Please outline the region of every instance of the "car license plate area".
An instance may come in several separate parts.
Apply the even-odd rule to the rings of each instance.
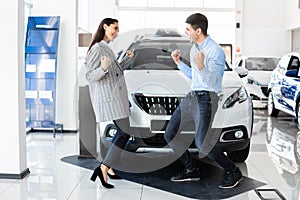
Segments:
[[[169,120],[152,120],[151,123],[151,131],[165,131],[168,124]]]
[[[169,122],[169,120],[152,120],[151,123],[151,131],[165,131]],[[185,125],[180,127],[181,131],[195,131],[195,127],[193,121],[186,123]]]

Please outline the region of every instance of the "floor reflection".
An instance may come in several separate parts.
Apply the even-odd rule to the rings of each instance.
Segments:
[[[267,110],[265,109],[254,109],[253,111],[254,115],[253,124],[253,129],[252,134],[254,135],[258,135],[260,133],[264,133],[266,132],[267,124]]]
[[[300,144],[300,132],[295,122],[294,117],[288,116],[280,116],[276,118],[271,117],[267,117],[267,121],[266,142],[268,154],[275,165],[278,172],[291,189],[291,197],[288,197],[288,199],[300,199]]]

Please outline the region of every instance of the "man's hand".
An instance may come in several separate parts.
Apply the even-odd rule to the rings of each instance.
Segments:
[[[180,62],[180,57],[181,53],[180,50],[177,49],[175,50],[171,53],[171,56],[173,60],[176,64],[177,66]]]
[[[203,52],[199,51],[194,57],[195,58],[193,58],[196,65],[199,70],[201,70],[205,67],[204,62],[205,56]]]
[[[111,63],[111,60],[106,56],[101,56],[101,66],[104,72],[106,72],[108,69]]]

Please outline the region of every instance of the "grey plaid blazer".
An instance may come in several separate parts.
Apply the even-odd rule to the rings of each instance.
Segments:
[[[120,66],[113,52],[105,41],[101,41],[92,46],[86,57],[86,65],[87,69],[86,74],[86,78],[89,83],[89,88],[92,104],[96,118],[97,122],[102,122],[114,120],[121,119],[129,116],[129,105],[127,89],[124,77],[123,70]],[[111,61],[111,65],[106,74],[101,67],[101,56],[107,56]]]

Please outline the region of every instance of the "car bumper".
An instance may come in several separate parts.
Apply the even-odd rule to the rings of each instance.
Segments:
[[[226,151],[235,151],[243,149],[248,146],[252,133],[253,117],[252,102],[251,98],[246,98],[248,99],[240,103],[238,101],[233,107],[225,109],[218,109],[213,124],[213,128],[220,130],[220,137],[217,143]],[[132,130],[131,137],[127,144],[126,149],[130,151],[137,151],[142,148],[168,148],[168,146],[164,139],[164,134],[167,124],[170,119],[171,115],[152,115],[148,114],[141,109],[133,102],[131,102],[131,108],[130,122]],[[99,124],[100,126],[100,133],[101,143],[106,148],[108,148],[112,139],[115,127],[113,122],[103,122]],[[194,135],[194,129],[192,125],[191,128],[181,132],[188,141],[193,141]],[[193,142],[189,147],[195,148]],[[223,105],[222,101],[219,106]]]
[[[132,135],[129,141],[128,141],[125,149],[129,151],[138,151],[142,149],[154,148],[158,149],[167,148],[169,147],[164,139],[164,133],[159,133],[153,134],[149,128],[132,128]],[[228,127],[222,129],[218,129],[221,133],[218,142],[217,140],[217,145],[221,147],[225,151],[235,151],[243,149],[247,147],[250,141],[249,134],[246,127],[242,125],[238,126]],[[107,150],[111,143],[112,137],[109,133],[110,129],[115,129],[114,123],[107,123],[107,127],[111,128],[106,128],[100,136],[101,143]],[[194,137],[194,132],[190,131],[185,131],[180,133],[184,135],[184,142],[192,141]],[[193,141],[189,146],[191,149],[195,149],[196,147]],[[236,136],[240,134],[242,130],[243,135],[239,138]]]

